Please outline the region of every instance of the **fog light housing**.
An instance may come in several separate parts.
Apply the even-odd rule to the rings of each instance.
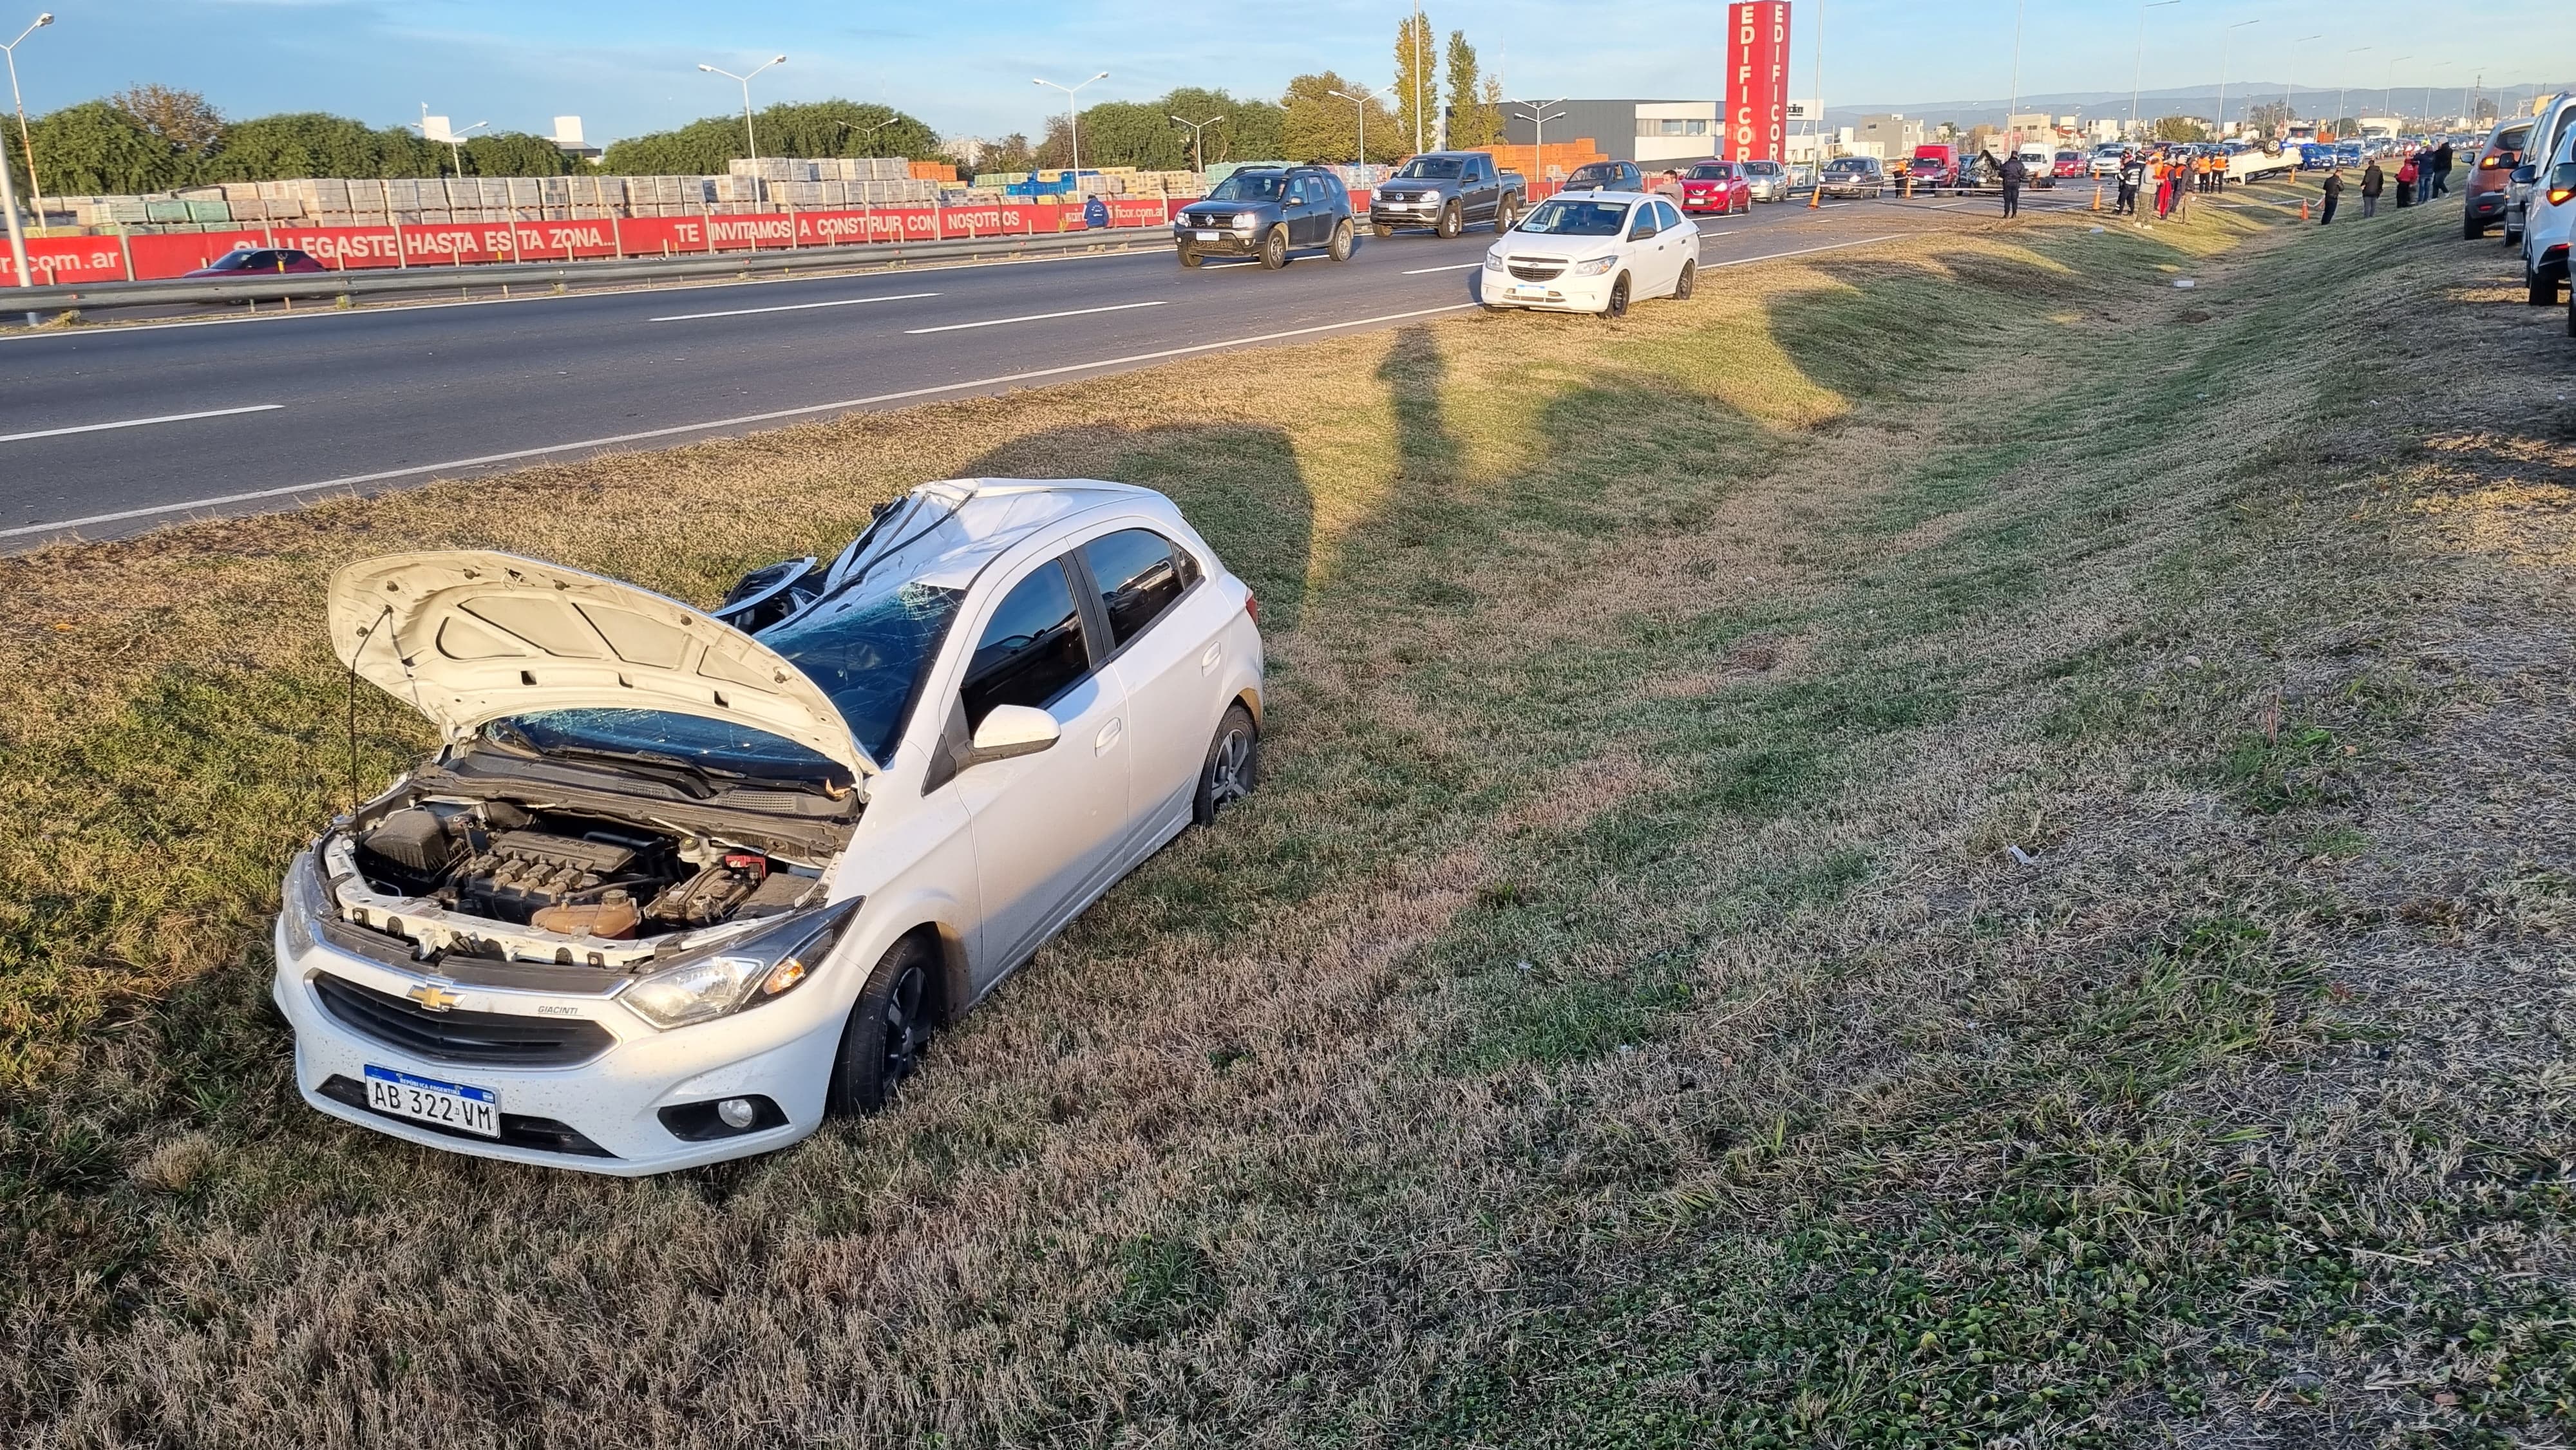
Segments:
[[[682,1141],[701,1142],[734,1137],[784,1126],[788,1120],[782,1109],[766,1095],[743,1095],[661,1108],[657,1115],[664,1127]]]

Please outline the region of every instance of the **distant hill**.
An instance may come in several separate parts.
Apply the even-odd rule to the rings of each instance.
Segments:
[[[2280,80],[2259,78],[2225,83],[2227,118],[2242,120],[2249,105],[2282,101],[2286,89],[2294,111],[2302,118],[2328,118],[2341,97],[2344,115],[2385,115],[2392,103],[2384,87],[2344,88],[2286,84]],[[1967,100],[1827,106],[1827,123],[1838,126],[1855,124],[1863,115],[1897,113],[1931,122],[1954,121],[1963,127],[2004,123],[2008,98],[1986,97]],[[2020,98],[2020,111],[2126,119],[2131,111],[2130,91],[2036,93]],[[2215,118],[2221,88],[2214,77],[2209,83],[2141,91],[2136,104],[2141,119],[2178,114]],[[2576,86],[2565,80],[2488,85],[2482,94],[2492,99],[2511,96],[2517,111],[2536,84],[2541,95]],[[2409,117],[2425,112],[2425,88],[2398,84],[2392,106]],[[2461,114],[2461,88],[2455,84],[2433,87],[2434,108],[2446,114]]]

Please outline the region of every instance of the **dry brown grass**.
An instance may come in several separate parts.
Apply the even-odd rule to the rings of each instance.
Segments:
[[[2302,437],[2275,368],[2178,431],[2163,416],[2254,372],[2298,285],[2366,263],[2395,289],[2459,283],[2458,255],[2417,241],[2276,234],[2216,210],[2148,238],[2059,227],[1909,242],[1882,258],[1756,269],[1616,328],[1487,318],[188,530],[16,565],[30,605],[0,628],[9,753],[0,808],[41,827],[0,849],[0,881],[111,905],[112,952],[25,906],[2,908],[15,1081],[4,1160],[18,1206],[6,1319],[36,1351],[0,1373],[0,1415],[39,1443],[1292,1443],[1729,1443],[1759,1436],[2360,1441],[2402,1425],[2514,1431],[2527,1404],[2437,1327],[2488,1311],[2540,1390],[2566,1361],[2532,1286],[2566,1279],[2539,1151],[2567,1139],[2561,1028],[2517,1017],[2570,910],[2508,763],[2566,717],[2549,647],[2511,647],[2567,584],[2549,547],[2481,548],[2418,509],[2429,488],[2472,498],[2525,460],[2534,353],[2478,417],[2452,394],[2440,479],[2380,467],[2388,419],[2333,414],[2337,439]],[[1166,851],[954,1034],[898,1109],[758,1163],[629,1185],[475,1163],[345,1130],[293,1105],[255,933],[276,862],[336,791],[319,582],[343,558],[427,542],[496,543],[708,598],[743,564],[825,542],[919,477],[1012,472],[1116,476],[1169,488],[1263,595],[1273,645],[1272,780],[1251,809]],[[1917,376],[2033,363],[2129,387],[2148,411],[2063,440],[1961,430],[1931,450],[1882,426],[1915,412]],[[2364,357],[2393,395],[2432,384],[2365,332],[2287,377],[2305,387]],[[1891,337],[1882,319],[1932,299],[1960,309],[1955,337]],[[2297,1238],[2351,1245],[2359,1284],[2325,1283]],[[373,710],[370,755],[395,760],[409,727]],[[2388,1332],[2335,1323],[2361,1301]]]

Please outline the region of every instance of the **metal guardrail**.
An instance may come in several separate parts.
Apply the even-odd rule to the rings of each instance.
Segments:
[[[552,290],[591,284],[839,269],[865,265],[1078,254],[1169,242],[1167,228],[1129,227],[1101,231],[723,252],[703,256],[638,258],[560,263],[516,263],[371,269],[322,275],[296,274],[249,280],[159,280],[0,288],[0,314],[185,303],[356,298],[526,285]]]

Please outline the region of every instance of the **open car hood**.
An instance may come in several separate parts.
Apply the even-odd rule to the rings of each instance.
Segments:
[[[485,550],[396,554],[349,565],[334,573],[328,591],[329,626],[335,654],[356,673],[419,710],[453,741],[463,741],[488,720],[549,709],[626,708],[670,711],[755,728],[803,745],[863,776],[877,772],[827,695],[794,665],[758,641],[686,605],[631,585],[547,563]]]

